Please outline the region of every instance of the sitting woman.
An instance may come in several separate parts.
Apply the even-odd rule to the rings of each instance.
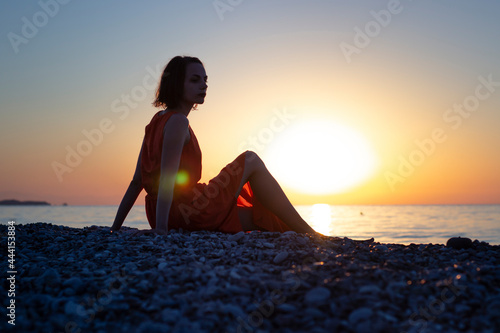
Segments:
[[[195,134],[189,125],[188,116],[191,110],[199,104],[203,104],[207,89],[207,76],[203,65],[198,58],[176,56],[168,63],[163,72],[153,105],[165,109],[155,114],[147,127],[133,178],[119,206],[111,231],[119,230],[142,189],[146,189],[146,211],[148,220],[153,232],[164,234],[170,229],[204,230],[234,233],[241,231],[257,230],[282,232],[291,230],[301,233],[317,234],[301,217],[294,208],[277,182],[269,172],[261,159],[254,152],[246,151],[222,169],[220,173],[207,184],[199,182],[201,177],[201,152]]]

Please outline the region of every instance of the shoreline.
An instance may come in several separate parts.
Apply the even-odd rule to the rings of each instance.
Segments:
[[[16,309],[14,330],[63,332],[68,331],[120,332],[125,331],[154,332],[158,331],[243,332],[274,331],[283,332],[419,332],[430,331],[488,332],[500,329],[500,247],[477,241],[468,250],[457,250],[436,244],[403,244],[359,243],[347,238],[315,237],[293,233],[256,232],[232,234],[205,231],[191,232],[176,230],[165,236],[149,235],[131,236],[135,228],[122,227],[123,232],[110,234],[107,227],[74,228],[44,223],[15,224]],[[7,244],[7,225],[0,225],[3,244]],[[7,286],[6,282],[2,288],[3,305],[7,306]],[[13,330],[5,317],[0,327]],[[7,273],[7,259],[3,259],[2,270]]]
[[[377,242],[402,244],[421,243],[445,244],[450,237],[460,236],[487,242],[493,245],[500,245],[500,230],[496,222],[500,220],[500,206],[464,206],[460,208],[448,208],[444,206],[436,206],[436,208],[427,208],[404,206],[405,208],[398,206],[329,206],[331,215],[328,224],[328,209],[324,207],[315,211],[313,206],[296,206],[297,211],[316,230],[327,235],[357,239],[366,239],[374,237]],[[77,228],[81,228],[94,225],[106,227],[110,226],[116,213],[116,206],[61,206],[41,207],[3,206],[0,224],[5,224],[9,221],[14,220],[20,224],[25,224],[40,221]],[[135,228],[144,229],[150,229],[143,206],[134,206],[128,215],[124,225]]]

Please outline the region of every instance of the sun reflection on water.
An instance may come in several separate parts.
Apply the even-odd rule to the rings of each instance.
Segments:
[[[314,204],[312,207],[311,214],[309,220],[313,229],[322,234],[327,235],[331,235],[331,209],[330,205],[326,204]]]

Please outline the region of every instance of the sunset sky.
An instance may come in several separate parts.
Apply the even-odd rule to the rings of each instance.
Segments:
[[[296,1],[233,0],[201,1],[83,1],[44,0],[2,2],[0,9],[1,54],[0,97],[1,108],[0,139],[0,199],[44,200],[53,204],[88,205],[118,205],[131,179],[147,123],[158,110],[151,105],[160,74],[168,60],[179,54],[200,57],[208,74],[208,94],[204,104],[189,115],[190,124],[196,134],[203,153],[203,183],[207,181],[245,149],[254,150],[263,158],[294,204],[435,204],[500,203],[500,2],[492,1],[449,0],[445,1]],[[136,204],[145,204],[142,194]]]

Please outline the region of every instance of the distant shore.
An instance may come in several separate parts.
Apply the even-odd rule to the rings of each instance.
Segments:
[[[15,205],[32,206],[36,205],[38,206],[42,205],[43,206],[50,206],[51,204],[47,202],[43,201],[22,201],[13,199],[9,199],[7,200],[0,200],[0,205]]]
[[[120,232],[111,234],[109,228],[93,226],[80,229],[43,223],[7,226],[0,225],[3,245],[7,243],[8,231],[15,240],[15,275],[15,329],[23,331],[64,331],[70,326],[72,330],[112,332],[132,331],[143,332],[169,331],[174,332],[341,332],[490,332],[500,329],[500,247],[475,240],[469,250],[454,250],[443,245],[423,244],[400,245],[371,242],[360,243],[346,238],[314,237],[293,232],[279,233],[262,232],[240,233],[234,235],[204,231],[197,232],[173,231],[165,236],[148,235],[134,236],[135,229],[124,227]],[[0,328],[12,328],[4,317]]]

